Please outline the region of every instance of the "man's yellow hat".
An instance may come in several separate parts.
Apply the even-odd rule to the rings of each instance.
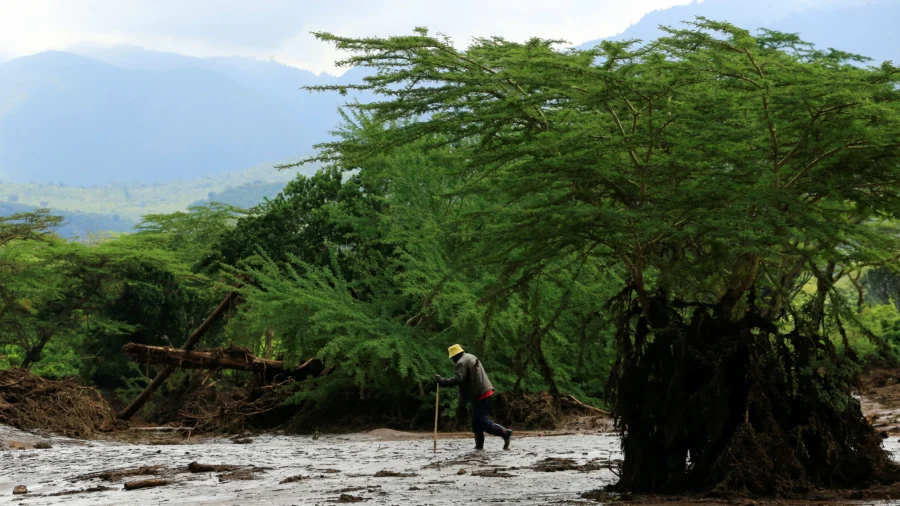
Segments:
[[[458,354],[463,353],[464,350],[462,348],[459,344],[454,344],[448,348],[449,357],[451,358],[457,355]]]

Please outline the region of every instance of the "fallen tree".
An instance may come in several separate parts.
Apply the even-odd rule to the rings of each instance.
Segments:
[[[168,378],[174,370],[172,367],[167,367],[160,371],[147,387],[128,406],[118,413],[118,418],[127,421],[145,404],[153,394]],[[212,327],[214,322],[231,307],[237,292],[229,292],[220,303],[207,318],[187,339],[181,348],[184,350],[191,350],[204,334]]]
[[[193,350],[186,350],[178,348],[143,345],[129,342],[123,348],[123,352],[133,361],[144,364],[191,369],[216,370],[221,369],[239,370],[253,372],[267,381],[273,381],[279,378],[289,378],[299,380],[322,375],[327,372],[323,362],[317,359],[311,359],[297,366],[291,367],[282,361],[265,359],[252,354],[248,349],[232,345],[224,348]]]

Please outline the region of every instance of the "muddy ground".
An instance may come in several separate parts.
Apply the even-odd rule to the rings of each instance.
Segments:
[[[616,481],[611,465],[621,457],[617,439],[597,417],[574,418],[558,433],[518,433],[511,451],[503,452],[499,438],[489,439],[485,452],[472,451],[473,442],[467,434],[441,434],[436,454],[430,434],[400,432],[384,429],[350,435],[293,436],[272,434],[206,438],[181,429],[132,428],[88,441],[27,432],[0,425],[0,504],[53,505],[189,504],[194,505],[320,505],[345,503],[458,505],[487,504],[575,504],[620,503],[607,496],[581,496]],[[900,461],[900,370],[883,370],[867,375],[860,390],[864,411],[875,426],[889,434],[884,446]],[[643,498],[641,504],[686,505],[696,501],[660,503]],[[125,490],[126,486],[146,481],[155,487]],[[900,504],[896,502],[841,502],[840,504]],[[20,484],[29,492],[14,496],[13,491]],[[720,504],[760,504],[745,500]],[[799,504],[826,504],[813,501]]]
[[[487,504],[597,504],[596,500],[581,495],[615,481],[615,476],[608,466],[620,457],[618,441],[612,433],[572,433],[541,436],[535,433],[515,439],[512,450],[504,453],[500,439],[490,439],[484,452],[471,451],[472,441],[463,435],[443,435],[434,454],[430,435],[378,430],[363,434],[307,436],[261,435],[227,439],[198,439],[170,432],[148,431],[139,444],[116,441],[85,441],[36,435],[0,426],[0,439],[14,442],[13,450],[0,451],[0,503],[31,505],[112,505],[131,504],[252,505],[318,505],[349,503],[458,505]],[[127,491],[124,485],[145,480],[163,480],[167,485]],[[894,436],[884,443],[900,460],[900,443]],[[12,495],[15,486],[25,485],[28,494]],[[900,504],[885,502],[859,502],[851,504]],[[745,501],[732,504],[755,504]]]
[[[537,504],[590,502],[580,498],[580,494],[612,481],[615,475],[603,467],[618,456],[618,441],[610,434],[519,437],[510,452],[501,451],[502,440],[489,440],[486,452],[471,452],[472,441],[467,438],[439,439],[438,453],[433,453],[433,441],[427,436],[386,431],[340,436],[257,436],[241,445],[226,439],[183,445],[135,444],[32,438],[7,428],[5,437],[48,442],[53,448],[0,452],[0,500],[26,505],[111,505],[130,504],[265,505],[324,504],[358,501],[373,504],[428,504],[443,505],[491,503]],[[171,480],[169,485],[130,491],[123,490],[125,483],[149,479]],[[229,465],[238,467],[207,472],[189,472],[191,462],[206,465]],[[549,467],[569,470],[551,472],[530,468],[545,462],[545,458],[554,458]],[[143,466],[142,474],[115,473],[99,476],[104,471],[131,470]],[[16,485],[26,485],[28,495],[11,495]],[[69,491],[73,494],[53,495]]]

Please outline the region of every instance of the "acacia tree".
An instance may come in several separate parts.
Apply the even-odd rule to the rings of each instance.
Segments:
[[[118,346],[109,346],[111,340],[127,335],[134,339],[151,332],[168,328],[191,327],[197,315],[193,314],[189,303],[206,307],[209,302],[194,294],[211,285],[210,280],[191,272],[191,264],[200,260],[200,253],[234,217],[233,209],[217,206],[169,216],[151,216],[143,223],[141,232],[90,245],[63,240],[53,233],[63,219],[41,211],[0,218],[0,345],[12,350],[21,367],[29,368],[40,364],[47,349],[64,350],[74,356],[83,348],[92,353],[104,352],[118,356]]]
[[[361,85],[313,87],[321,91],[372,90],[381,100],[351,106],[384,122],[417,118],[389,129],[375,141],[344,139],[322,145],[317,160],[353,166],[380,151],[423,140],[435,147],[451,145],[467,160],[456,192],[491,194],[497,208],[468,216],[490,240],[478,255],[507,266],[495,293],[541,275],[551,263],[572,256],[628,273],[626,283],[606,307],[617,320],[617,361],[609,382],[609,396],[623,440],[624,460],[618,490],[659,492],[743,488],[755,493],[790,493],[811,486],[853,486],[894,478],[897,473],[849,392],[857,369],[852,355],[840,356],[828,335],[855,321],[834,284],[868,266],[893,263],[898,246],[897,235],[877,228],[877,222],[900,215],[897,185],[900,180],[900,72],[890,64],[866,68],[862,57],[834,51],[819,51],[792,35],[764,31],[756,37],[731,25],[700,19],[685,30],[667,29],[667,36],[647,44],[606,42],[591,50],[556,50],[555,42],[534,39],[523,45],[497,38],[478,39],[464,52],[421,28],[412,36],[354,39],[320,33],[316,36],[354,54],[339,64],[376,69]]]
[[[221,261],[241,268],[226,268],[248,280],[240,290],[244,303],[228,328],[243,344],[261,346],[259,337],[269,330],[274,336],[274,351],[289,360],[301,361],[316,355],[335,371],[326,378],[316,379],[317,386],[294,397],[295,402],[324,400],[332,415],[340,409],[363,408],[368,416],[391,413],[413,421],[418,414],[430,420],[427,385],[435,372],[447,367],[446,346],[459,341],[488,364],[498,390],[552,390],[589,399],[602,392],[602,382],[578,381],[587,370],[610,366],[604,345],[610,334],[591,309],[592,300],[605,280],[595,269],[581,268],[577,281],[569,265],[557,265],[557,270],[521,286],[514,297],[492,306],[488,316],[478,303],[501,270],[468,257],[478,235],[455,221],[462,214],[485,208],[485,199],[477,196],[462,198],[445,196],[463,163],[451,148],[426,152],[417,144],[376,153],[354,166],[331,166],[310,177],[301,177],[290,183],[280,195],[255,209],[220,241]],[[363,144],[384,135],[384,127],[361,117],[347,119],[341,134]],[[444,398],[446,408],[456,405],[452,395]]]

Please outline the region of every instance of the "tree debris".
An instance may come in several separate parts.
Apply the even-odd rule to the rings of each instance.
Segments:
[[[222,472],[230,472],[238,469],[242,466],[230,465],[216,465],[202,464],[195,461],[188,464],[188,470],[192,473]]]
[[[128,468],[109,470],[86,474],[75,477],[72,481],[82,481],[94,479],[100,479],[106,481],[118,481],[125,477],[152,475],[160,475],[167,471],[167,467],[160,465],[144,466],[134,468]]]
[[[251,480],[255,479],[255,477],[252,472],[252,471],[248,469],[244,469],[229,473],[223,474],[219,476],[219,482],[236,481]]]
[[[374,477],[379,478],[401,478],[414,477],[419,476],[415,473],[405,473],[387,470],[382,470],[375,473]]]
[[[127,355],[134,361],[141,364],[160,365],[189,369],[217,370],[224,369],[250,371],[270,381],[280,376],[301,380],[311,376],[321,375],[325,370],[324,364],[316,359],[311,359],[296,367],[286,366],[283,361],[271,360],[258,357],[252,354],[249,349],[233,345],[223,348],[188,350],[170,347],[152,346],[129,343],[123,347],[123,353]]]
[[[114,415],[108,404],[96,389],[79,385],[74,379],[56,380],[45,379],[31,374],[27,369],[13,368],[0,371],[0,423],[26,430],[38,428],[71,437],[87,438],[97,432],[111,429],[115,424]],[[47,442],[39,442],[35,447],[47,445]]]
[[[75,490],[66,490],[58,492],[47,494],[42,495],[42,497],[55,497],[88,493],[101,492],[106,491],[113,490],[113,488],[105,486],[99,485],[98,486]]]
[[[149,479],[147,480],[142,480],[138,481],[128,482],[124,484],[124,490],[135,490],[139,489],[163,486],[170,484],[170,480],[160,479]]]
[[[118,414],[118,418],[125,420],[129,420],[146,402],[159,387],[164,383],[174,370],[174,367],[170,366],[160,371],[150,384],[140,393],[136,399]],[[236,297],[237,293],[233,291],[228,293],[220,303],[201,325],[188,337],[182,347],[183,350],[191,350],[205,333],[219,317],[228,309],[232,306],[232,303]]]

